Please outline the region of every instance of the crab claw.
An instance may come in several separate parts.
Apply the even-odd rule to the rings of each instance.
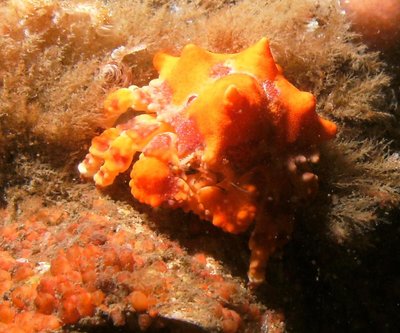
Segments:
[[[188,201],[192,193],[188,185],[183,179],[184,175],[178,166],[179,160],[176,147],[177,139],[176,134],[168,132],[156,135],[146,146],[138,161],[134,164],[132,169],[130,185],[133,196],[143,203],[149,204],[153,207],[157,207],[165,203],[172,206]]]
[[[141,88],[133,85],[127,88],[122,88],[115,91],[108,95],[104,103],[105,119],[106,123],[110,125],[114,124],[117,119],[130,108],[137,111],[148,111],[148,106],[151,102],[151,99],[146,90],[145,87]]]
[[[167,204],[170,206],[178,206],[182,203],[188,201],[191,193],[190,189],[186,182],[181,178],[175,175],[168,163],[154,157],[147,157],[142,154],[139,160],[134,165],[132,169],[130,185],[132,195],[138,200],[153,207],[158,207],[163,204]]]
[[[132,163],[133,157],[137,151],[141,151],[146,144],[157,134],[167,130],[168,126],[158,121],[151,115],[144,114],[136,117],[130,121],[115,128],[111,128],[105,131],[99,136],[94,138],[88,154],[83,162],[79,164],[78,168],[81,174],[85,177],[92,177],[97,185],[102,187],[111,185],[118,174],[126,171]]]
[[[120,134],[120,130],[116,128],[111,128],[106,130],[100,135],[92,139],[92,143],[89,152],[86,156],[84,161],[83,161],[78,165],[78,169],[81,175],[86,178],[92,178],[98,171],[103,163],[106,156],[108,150],[111,144]]]

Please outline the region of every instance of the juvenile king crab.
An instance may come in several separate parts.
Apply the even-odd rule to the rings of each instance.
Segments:
[[[114,123],[118,117],[129,109],[141,113],[124,123],[107,129],[94,139],[85,160],[79,164],[79,171],[85,177],[93,178],[96,185],[103,187],[112,184],[117,175],[125,171],[133,164],[130,184],[132,195],[141,202],[156,207],[161,205],[193,212],[229,233],[239,233],[245,231],[254,220],[255,224],[249,243],[251,254],[248,276],[251,284],[256,285],[264,281],[265,269],[268,258],[278,246],[284,244],[292,229],[293,209],[299,202],[311,199],[318,187],[318,178],[311,170],[311,165],[319,161],[318,144],[335,137],[337,125],[318,116],[315,110],[315,99],[312,94],[300,91],[286,80],[281,69],[274,61],[266,38],[262,38],[258,43],[237,54],[222,54],[212,53],[191,44],[185,46],[180,57],[159,53],[154,57],[154,65],[160,77],[149,82],[149,86],[122,88],[110,94],[105,101],[105,110],[109,123]],[[133,162],[136,152],[141,152],[139,158]]]

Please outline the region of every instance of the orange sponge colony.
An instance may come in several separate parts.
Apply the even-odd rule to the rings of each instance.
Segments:
[[[141,88],[134,86],[117,90],[106,99],[105,109],[108,120],[113,121],[128,110],[146,112],[114,128],[110,128],[94,140],[86,158],[78,167],[83,176],[93,178],[98,186],[109,186],[118,174],[128,170],[136,153],[141,152],[138,161],[133,164],[130,186],[133,196],[142,202],[155,207],[162,205],[181,208],[195,213],[228,232],[237,233],[246,230],[252,222],[257,221],[251,241],[252,255],[249,276],[251,282],[255,284],[262,282],[267,258],[277,245],[275,237],[283,232],[290,232],[291,219],[286,214],[295,203],[311,198],[317,189],[318,179],[311,171],[311,164],[318,162],[319,157],[317,147],[321,143],[335,137],[337,125],[318,116],[315,110],[316,103],[313,95],[299,90],[286,80],[272,56],[267,39],[263,37],[258,43],[237,54],[219,54],[210,52],[191,44],[184,48],[180,58],[159,52],[153,60],[160,77]]]

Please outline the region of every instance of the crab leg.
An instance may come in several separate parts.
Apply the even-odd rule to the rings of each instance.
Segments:
[[[264,214],[260,213],[256,219],[256,224],[249,241],[249,246],[251,253],[249,269],[248,273],[249,283],[251,287],[256,287],[265,281],[265,271],[269,257],[274,253],[276,249],[283,246],[287,241],[286,235],[289,235],[292,229],[293,220],[293,216],[285,213],[271,213],[265,212]]]
[[[130,185],[132,194],[140,201],[153,207],[157,207],[166,202],[170,206],[181,206],[186,202],[190,201],[190,198],[193,194],[187,183],[184,172],[178,168],[179,161],[176,144],[177,138],[176,134],[171,132],[166,132],[157,135],[147,144],[139,158],[132,168]]]
[[[150,115],[143,114],[136,117],[130,121],[115,128],[108,129],[99,136],[94,138],[88,154],[83,162],[79,164],[78,168],[81,174],[85,177],[93,177],[95,184],[103,187],[112,184],[115,178],[118,174],[126,171],[131,164],[135,153],[142,150],[145,145],[156,135],[167,130],[169,126]]]
[[[111,126],[118,118],[118,117],[130,109],[137,111],[144,111],[148,113],[154,113],[158,111],[168,103],[170,98],[170,91],[161,79],[155,79],[150,81],[148,86],[138,87],[134,85],[127,88],[121,88],[108,95],[104,103],[105,119]]]

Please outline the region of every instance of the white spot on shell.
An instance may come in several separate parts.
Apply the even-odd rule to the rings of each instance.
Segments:
[[[306,28],[307,28],[307,32],[313,32],[318,29],[319,25],[318,21],[314,18],[312,19],[307,23]]]
[[[85,175],[89,172],[88,171],[86,167],[83,162],[78,165],[78,169],[81,174]]]

